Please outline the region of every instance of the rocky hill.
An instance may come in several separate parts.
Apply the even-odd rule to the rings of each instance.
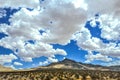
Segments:
[[[67,59],[67,58],[63,60],[58,62],[52,63],[46,66],[37,68],[35,69],[46,68],[51,68],[64,69],[74,69],[87,70],[95,70],[108,71],[112,71],[110,70],[114,71],[112,70],[117,71],[119,70],[120,72],[120,66],[108,66],[110,67],[100,65],[96,65],[83,63],[74,61],[75,60]]]

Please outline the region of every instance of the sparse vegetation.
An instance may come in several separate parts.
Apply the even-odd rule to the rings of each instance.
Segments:
[[[8,72],[0,72],[0,80],[120,80],[120,72],[112,71],[96,71],[92,70],[94,71],[87,70],[67,69],[43,69],[39,70],[29,71],[24,71]]]

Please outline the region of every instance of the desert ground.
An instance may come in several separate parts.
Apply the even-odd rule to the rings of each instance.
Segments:
[[[41,69],[39,70],[24,71],[20,71],[4,72],[0,72],[0,80],[120,80],[120,72],[118,71],[119,72],[115,71],[96,71],[92,70],[94,71],[90,70],[77,70],[73,69],[75,70],[69,69]]]

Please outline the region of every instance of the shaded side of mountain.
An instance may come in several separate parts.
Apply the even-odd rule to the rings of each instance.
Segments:
[[[87,64],[79,62],[77,62],[73,60],[67,59],[67,58],[62,61],[54,63],[52,63],[45,67],[52,68],[68,68],[66,69],[70,68],[68,69],[74,69],[87,70],[109,70],[109,68],[104,66],[99,65]]]
[[[85,69],[87,68],[83,67],[84,66],[79,64],[79,63],[69,59],[64,59],[64,60],[59,62],[53,63],[52,63],[45,67],[54,68],[66,68],[69,69],[67,68],[72,69]]]
[[[120,72],[120,66],[111,66],[109,67],[100,65],[88,64],[80,62],[77,62],[73,60],[69,59],[65,58],[67,59],[65,59],[61,61],[49,64],[49,65],[36,68],[35,69],[35,70],[38,69],[36,70],[46,68],[51,68],[64,69],[73,69],[86,70],[95,70],[108,71],[113,71],[113,70],[115,71],[119,70]]]
[[[116,65],[118,66],[110,66],[109,69],[113,71],[120,71],[120,65]]]

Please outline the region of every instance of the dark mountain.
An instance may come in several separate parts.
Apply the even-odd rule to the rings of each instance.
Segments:
[[[67,58],[63,60],[58,62],[52,63],[46,66],[37,68],[37,69],[42,68],[52,68],[65,69],[74,69],[87,70],[98,70],[105,71],[112,70],[116,70],[114,71],[119,70],[120,72],[120,66],[112,66],[108,67],[100,65],[96,65],[83,63],[74,61],[75,60],[67,59]]]
[[[49,64],[47,67],[52,68],[66,68],[69,69],[67,68],[74,69],[84,69],[85,67],[84,66],[79,64],[79,63],[72,60],[65,58],[67,59],[65,59],[62,61],[54,63]]]
[[[116,65],[118,66],[110,66],[109,69],[115,71],[120,71],[120,65]]]

